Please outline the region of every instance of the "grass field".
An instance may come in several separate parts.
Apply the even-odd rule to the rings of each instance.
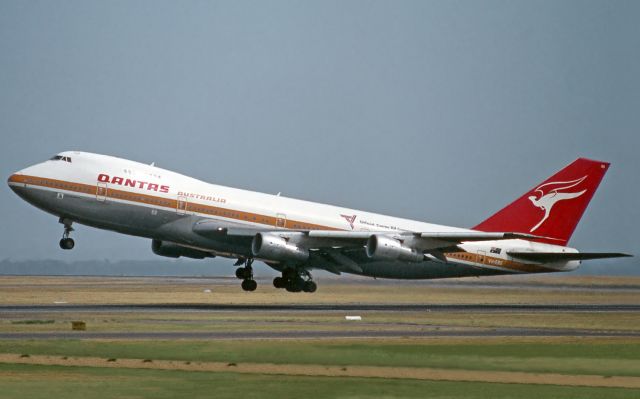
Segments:
[[[538,399],[542,397],[555,398],[637,398],[638,392],[630,389],[569,387],[546,385],[479,383],[468,382],[422,381],[394,379],[326,377],[299,377],[250,374],[190,372],[178,371],[87,368],[24,365],[0,365],[0,379],[3,397],[16,398],[49,398],[53,397],[76,398],[174,398],[178,397],[201,398],[370,398],[503,398]]]
[[[637,304],[640,277],[618,278],[552,277],[536,277],[519,280],[515,277],[471,278],[461,279],[464,285],[458,286],[442,286],[440,281],[409,282],[382,280],[339,280],[329,279],[320,281],[318,291],[313,294],[294,294],[273,288],[270,280],[260,280],[257,291],[250,293],[242,292],[237,279],[182,279],[170,278],[162,279],[134,278],[1,276],[0,281],[0,304],[52,304],[58,302],[76,304],[214,303],[223,304],[289,304],[293,302],[303,304],[350,304],[371,302],[425,304],[465,304],[488,303],[511,304],[535,303],[542,304],[596,304],[600,303]],[[591,286],[606,287],[631,286],[637,289],[589,290]],[[546,284],[551,288],[542,290],[536,288],[536,283]],[[476,288],[475,284],[497,284],[493,287]],[[511,285],[504,282],[523,283],[527,285]],[[566,289],[575,285],[582,289]]]
[[[61,339],[0,341],[0,398],[46,397],[85,398],[122,397],[131,398],[198,397],[233,398],[301,398],[423,398],[640,398],[640,337],[470,337],[318,339],[271,339],[233,340],[234,332],[261,330],[279,331],[350,330],[471,329],[517,327],[585,329],[599,331],[640,331],[640,317],[635,312],[519,312],[515,313],[363,311],[361,322],[347,323],[340,312],[191,312],[170,311],[134,313],[5,313],[0,320],[0,332],[15,333],[69,331],[71,320],[86,320],[88,331],[228,331],[230,340],[135,340]],[[299,298],[302,303],[524,303],[535,304],[560,303],[614,304],[637,303],[640,281],[612,279],[536,279],[547,287],[541,290],[527,285],[474,287],[405,285],[328,282],[322,285],[323,295],[288,294],[265,287],[253,294],[239,292],[234,280],[196,280],[0,277],[0,304],[51,304],[55,301],[81,303],[287,303]],[[591,284],[601,289],[590,290]]]
[[[515,339],[470,340],[446,338],[421,339],[371,340],[366,339],[317,341],[266,340],[256,341],[109,341],[57,340],[35,341],[0,341],[0,353],[67,356],[93,356],[103,358],[121,359],[126,358],[160,360],[203,361],[243,363],[306,364],[320,365],[424,367],[450,369],[511,371],[612,376],[640,376],[640,340],[591,338],[576,342],[567,338]]]

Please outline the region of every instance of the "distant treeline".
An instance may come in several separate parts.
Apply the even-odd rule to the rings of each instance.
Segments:
[[[233,259],[227,262],[215,261],[167,260],[163,259],[153,260],[128,260],[112,262],[107,260],[74,261],[70,262],[55,260],[26,260],[16,261],[5,259],[0,262],[0,275],[89,275],[112,276],[228,276],[234,275]]]
[[[234,276],[233,260],[206,260],[198,261],[182,259],[174,260],[128,260],[113,262],[106,260],[79,261],[67,262],[56,260],[25,260],[15,261],[7,259],[0,261],[0,275],[90,275],[113,276],[183,276],[187,277],[200,276]],[[613,276],[640,275],[640,258],[621,259],[585,262],[577,271],[569,273],[576,275],[606,275]],[[266,265],[261,264],[256,271],[258,275],[264,277],[277,274]]]

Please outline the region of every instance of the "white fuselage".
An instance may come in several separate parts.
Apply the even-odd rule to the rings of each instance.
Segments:
[[[80,152],[65,152],[60,154],[69,160],[50,160],[19,171],[9,179],[9,183],[18,194],[34,205],[57,216],[85,224],[129,234],[164,240],[226,256],[247,256],[240,248],[242,244],[219,241],[208,241],[192,234],[185,228],[187,219],[191,223],[204,219],[216,221],[222,226],[254,228],[258,230],[270,229],[408,232],[469,232],[473,230],[420,222],[351,209],[227,187],[208,183],[154,166],[109,156]],[[572,248],[521,240],[510,240],[470,242],[459,246],[463,251],[446,254],[447,263],[430,260],[421,265],[408,266],[403,262],[372,262],[361,274],[385,277],[410,278],[425,278],[525,272],[545,272],[574,270],[580,262],[573,261],[544,264],[535,262],[521,263],[506,255],[509,250],[559,252],[577,252]],[[396,271],[405,265],[408,271]]]

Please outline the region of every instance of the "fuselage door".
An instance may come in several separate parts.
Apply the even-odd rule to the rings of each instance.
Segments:
[[[286,226],[286,215],[281,213],[278,213],[276,216],[275,227],[280,228],[285,228]]]
[[[103,202],[106,200],[108,188],[107,187],[107,183],[99,182],[97,184],[96,193],[96,197],[98,201]]]
[[[477,252],[478,256],[477,261],[479,264],[483,264],[486,262],[487,258],[487,252],[483,250],[478,250]]]
[[[177,199],[177,214],[180,215],[185,215],[187,211],[187,198],[183,196],[178,196]]]

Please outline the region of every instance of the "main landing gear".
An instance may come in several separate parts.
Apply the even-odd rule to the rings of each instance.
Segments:
[[[64,232],[62,238],[59,243],[61,249],[66,250],[70,250],[74,248],[75,244],[74,240],[69,237],[71,232],[75,229],[72,228],[72,221],[68,220],[69,219],[60,218],[59,222],[64,225]]]
[[[274,278],[273,283],[274,287],[279,288],[283,288],[290,292],[305,292],[312,293],[317,290],[317,285],[312,279],[311,275],[307,270],[301,269],[297,270],[291,269],[287,269],[282,272],[282,277],[278,277]]]
[[[239,267],[236,271],[236,278],[243,280],[241,286],[244,291],[255,291],[257,287],[257,284],[253,277],[253,271],[252,267],[253,259],[246,259],[244,267]]]

